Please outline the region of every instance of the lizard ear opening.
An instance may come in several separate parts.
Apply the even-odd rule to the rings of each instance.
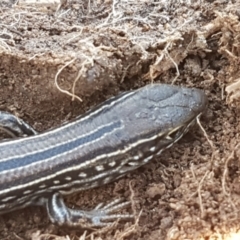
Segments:
[[[180,126],[178,127],[173,129],[166,135],[166,139],[174,141],[174,139],[178,138],[180,133],[180,135],[181,135],[185,128],[185,126]]]

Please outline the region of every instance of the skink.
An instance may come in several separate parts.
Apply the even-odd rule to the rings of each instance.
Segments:
[[[8,212],[31,205],[40,205],[46,207],[49,217],[52,222],[60,225],[79,226],[83,218],[94,226],[101,226],[105,224],[105,220],[130,216],[109,213],[121,207],[125,204],[115,201],[104,207],[99,206],[91,211],[72,210],[65,205],[62,197],[71,193],[104,185],[117,179],[147,163],[164,150],[170,147],[184,135],[195,121],[204,111],[207,105],[207,99],[203,91],[197,89],[180,87],[162,84],[151,84],[137,90],[125,92],[112,98],[73,121],[51,130],[39,134],[22,120],[6,112],[0,112],[0,125],[14,135],[28,135],[24,137],[0,142],[0,214]]]

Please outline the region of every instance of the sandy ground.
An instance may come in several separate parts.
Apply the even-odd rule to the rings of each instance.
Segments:
[[[74,206],[83,209],[92,209],[100,202],[108,202],[119,197],[132,200],[132,207],[123,211],[135,213],[136,217],[133,221],[124,221],[107,228],[89,231],[59,227],[51,224],[44,208],[32,207],[0,216],[0,239],[65,239],[167,239],[194,240],[198,239],[217,240],[223,239],[231,240],[240,239],[240,184],[239,115],[240,80],[239,76],[240,32],[240,1],[209,1],[205,0],[163,1],[133,0],[46,1],[2,1],[0,3],[0,109],[13,113],[27,121],[40,131],[58,126],[65,121],[72,119],[108,98],[124,90],[135,89],[153,82],[159,82],[200,88],[204,90],[209,100],[209,107],[201,122],[203,129],[197,125],[178,143],[150,163],[119,180],[106,186],[69,196],[66,201],[70,207]]]

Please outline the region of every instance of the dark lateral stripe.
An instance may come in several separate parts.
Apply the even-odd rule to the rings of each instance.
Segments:
[[[101,104],[75,119],[74,121],[66,123],[61,126],[39,134],[25,138],[21,138],[9,141],[0,142],[0,153],[6,149],[4,148],[8,149],[9,145],[13,148],[18,148],[20,152],[21,150],[21,145],[24,145],[25,142],[30,142],[34,143],[43,140],[41,139],[46,139],[46,136],[59,137],[60,133],[64,136],[65,132],[67,132],[72,131],[77,125],[77,129],[79,124],[83,125],[85,121],[90,121],[88,120],[94,117],[95,118],[102,115],[103,113],[106,114],[112,110],[112,106],[120,104],[136,94],[136,92],[134,91],[129,91],[121,94],[116,97],[113,97]],[[4,163],[4,159],[0,159],[0,164],[3,160]],[[46,147],[48,146],[46,142]],[[0,170],[1,172],[1,167]]]
[[[118,121],[112,123],[108,125],[106,125],[96,130],[96,131],[86,135],[84,137],[80,137],[70,142],[67,142],[58,146],[53,147],[49,147],[49,148],[43,151],[40,151],[36,153],[29,154],[25,156],[12,158],[8,160],[1,162],[0,163],[0,172],[26,166],[27,165],[33,163],[40,162],[46,160],[47,160],[52,157],[61,156],[61,154],[65,153],[74,149],[82,145],[90,143],[94,140],[96,140],[102,137],[107,133],[112,132],[113,130],[121,127],[121,123],[122,122]]]

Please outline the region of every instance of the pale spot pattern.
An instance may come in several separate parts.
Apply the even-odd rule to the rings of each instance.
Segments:
[[[104,166],[103,165],[99,165],[94,168],[98,171],[100,171],[104,170]]]
[[[132,158],[135,160],[139,160],[141,158],[137,155]]]
[[[78,175],[78,176],[82,178],[86,177],[88,175],[86,173],[82,172]]]
[[[150,151],[153,152],[156,150],[156,147],[154,146],[150,148]]]
[[[108,164],[110,167],[113,167],[117,164],[115,163],[117,162],[113,161]]]

